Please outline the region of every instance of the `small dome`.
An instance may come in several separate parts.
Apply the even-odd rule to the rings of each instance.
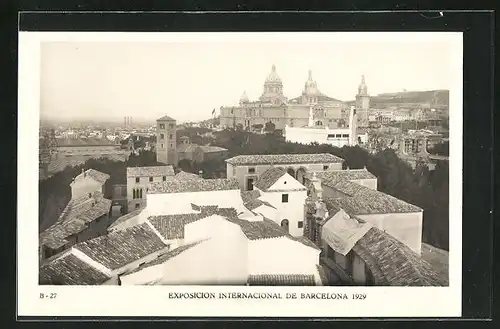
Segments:
[[[275,65],[273,64],[271,73],[270,73],[266,79],[266,83],[270,82],[273,83],[281,83],[281,79],[280,78],[277,74]]]
[[[246,93],[246,91],[244,91],[244,92],[240,98],[240,102],[243,103],[248,103],[249,101],[249,99]]]

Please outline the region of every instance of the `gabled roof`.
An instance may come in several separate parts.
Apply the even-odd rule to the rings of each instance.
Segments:
[[[226,162],[235,165],[248,165],[271,164],[277,165],[280,164],[288,164],[311,163],[342,163],[344,160],[334,155],[327,153],[322,153],[320,154],[283,154],[261,155],[240,155],[226,160]]]
[[[204,217],[199,213],[191,213],[189,214],[163,215],[157,216],[151,216],[147,219],[163,237],[168,240],[173,239],[180,239],[184,238],[184,227],[188,224],[196,221]]]
[[[240,226],[242,230],[245,235],[249,240],[253,240],[273,238],[287,236],[287,233],[278,225],[271,220],[265,219],[262,221],[250,221],[234,218],[233,218],[227,220],[234,223]]]
[[[352,216],[368,214],[399,213],[406,213],[419,212],[423,211],[421,208],[387,194],[380,191],[369,188],[342,178],[334,177],[324,181],[324,185],[328,186],[344,194],[338,197],[329,197],[323,198],[330,213],[335,213],[342,209]]]
[[[156,120],[157,121],[176,121],[176,120],[172,118],[167,115],[164,116]]]
[[[251,286],[314,286],[315,284],[314,275],[296,274],[259,274],[257,275],[249,275],[247,280],[247,284]]]
[[[77,244],[74,248],[82,252],[94,260],[100,263],[106,267],[112,270],[120,268],[132,262],[165,248],[166,246],[146,222],[120,231],[111,232],[106,235],[99,237]]]
[[[40,245],[45,245],[53,249],[56,249],[68,243],[67,238],[86,229],[89,223],[109,213],[111,205],[111,201],[103,197],[102,193],[98,192],[94,192],[90,197],[86,195],[78,198],[71,199],[54,225],[51,226],[39,234],[39,241]]]
[[[39,284],[44,285],[98,285],[103,283],[109,279],[109,277],[95,268],[89,265],[72,254],[68,254],[54,259],[48,263],[41,266],[39,270]]]
[[[377,177],[371,173],[365,168],[363,169],[349,169],[345,170],[323,171],[319,171],[315,172],[317,178],[327,183],[328,180],[333,179],[345,179],[350,181],[354,180],[371,179],[377,179]],[[305,175],[310,178],[312,176],[310,172]]]
[[[137,167],[127,167],[127,177],[147,177],[154,176],[152,177],[159,176],[174,176],[174,171],[173,166],[169,165],[165,165],[167,166],[159,166]]]
[[[256,190],[246,191],[242,190],[240,193],[243,203],[246,203],[258,198],[259,196],[260,198],[260,191]]]
[[[183,180],[174,180],[176,179],[165,182],[152,183],[149,188],[148,194],[171,193],[195,192],[210,191],[235,190],[239,190],[239,185],[237,179],[209,179],[191,180],[187,181]]]
[[[188,181],[195,180],[201,180],[202,178],[197,175],[197,174],[185,172],[181,170],[181,171],[174,176],[175,179],[180,180]]]
[[[83,172],[75,177],[75,181],[89,177],[93,179],[102,184],[104,184],[110,177],[110,175],[99,171],[94,169],[89,169]]]
[[[373,227],[360,239],[353,249],[359,257],[363,260],[370,270],[375,280],[375,285],[408,286],[448,286],[448,277],[435,271],[430,264],[423,259],[403,243],[386,233],[377,228]]]
[[[254,199],[244,203],[245,208],[252,211],[253,210],[263,205],[264,205],[271,208],[276,209],[274,206],[267,202],[262,200],[256,199]]]
[[[279,178],[280,178],[286,174],[286,172],[284,169],[276,167],[271,167],[261,174],[255,183],[255,187],[259,189],[259,190],[266,191],[273,185],[277,182]]]
[[[115,227],[119,224],[124,222],[130,219],[140,215],[143,212],[144,208],[139,208],[141,209],[136,209],[116,219],[108,228],[108,230],[109,230]]]

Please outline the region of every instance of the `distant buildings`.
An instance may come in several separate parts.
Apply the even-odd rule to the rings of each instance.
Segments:
[[[282,82],[276,71],[274,64],[271,72],[265,81],[263,95],[256,101],[250,101],[246,93],[242,95],[238,106],[223,106],[220,110],[220,123],[221,127],[236,128],[239,124],[243,129],[254,130],[255,124],[264,126],[269,122],[275,125],[275,129],[282,130],[287,126],[292,127],[304,127],[309,125],[311,112],[313,122],[315,127],[327,127],[332,128],[345,127],[348,119],[344,102],[326,95],[321,92],[312,77],[312,72],[310,72],[301,95],[289,100],[284,95]],[[359,112],[359,121],[358,126],[368,126],[368,118],[369,98],[363,76],[358,92],[356,105]]]
[[[224,159],[228,157],[228,150],[224,148],[216,146],[204,145],[199,145],[191,142],[188,136],[184,136],[179,138],[180,142],[177,148],[177,153],[178,161],[183,160],[183,159],[201,163],[201,162],[213,159]]]

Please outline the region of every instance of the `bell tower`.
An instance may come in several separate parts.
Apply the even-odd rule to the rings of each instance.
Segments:
[[[370,97],[367,91],[367,86],[365,81],[365,77],[366,76],[362,75],[360,84],[358,87],[358,92],[356,95],[356,107],[357,111],[358,123],[359,127],[367,127],[369,119],[368,118],[368,113],[370,105]]]

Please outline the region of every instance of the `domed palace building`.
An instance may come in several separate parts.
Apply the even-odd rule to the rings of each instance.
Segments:
[[[273,123],[276,130],[283,130],[285,126],[294,127],[301,127],[310,126],[310,117],[312,116],[314,126],[320,128],[338,128],[347,126],[349,114],[346,104],[340,100],[327,96],[320,91],[310,72],[301,95],[290,100],[285,97],[283,91],[283,83],[277,72],[274,64],[270,73],[264,83],[264,90],[259,99],[251,102],[245,92],[240,98],[239,104],[234,106],[221,106],[220,111],[220,120],[222,128],[235,128],[239,125],[248,130],[259,130],[269,122]]]

